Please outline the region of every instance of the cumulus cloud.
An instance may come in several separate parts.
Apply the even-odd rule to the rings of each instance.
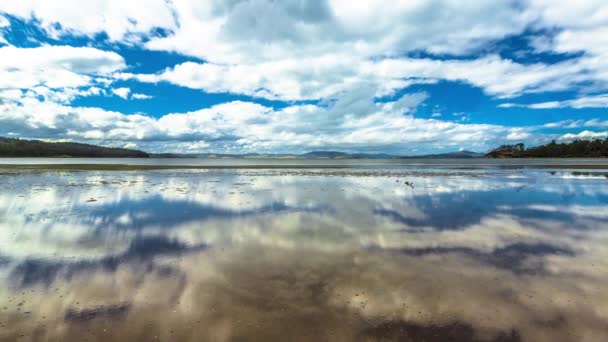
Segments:
[[[0,11],[27,20],[35,19],[50,35],[82,34],[91,36],[102,31],[112,41],[133,42],[135,36],[146,36],[146,47],[153,49],[173,51],[211,61],[248,62],[289,57],[314,56],[331,51],[350,51],[354,54],[364,56],[390,55],[413,50],[426,50],[435,53],[466,54],[488,41],[519,33],[532,21],[539,17],[538,11],[530,11],[526,5],[507,2],[468,1],[465,5],[451,1],[417,2],[399,0],[388,6],[377,0],[360,1],[355,4],[342,0],[326,0],[311,2],[292,0],[278,2],[267,0],[207,1],[179,0],[170,2],[162,0],[147,1],[145,7],[138,3],[115,0],[93,0],[83,4],[74,0],[63,0],[51,4],[42,0],[25,0],[17,2],[5,2],[0,5]],[[159,36],[153,31],[160,27],[172,34]]]
[[[0,111],[12,110],[16,113],[25,110],[33,110],[40,111],[30,115],[52,117],[53,113],[47,113],[39,104],[43,102],[49,107],[65,105],[80,97],[104,95],[108,86],[112,82],[112,74],[127,67],[124,59],[116,53],[87,47],[55,46],[43,46],[32,48],[19,48],[12,46],[0,47]],[[19,120],[18,116],[11,114],[14,120]],[[21,120],[27,120],[28,116],[24,116]],[[15,121],[12,125],[19,124]]]
[[[76,107],[30,98],[22,98],[19,103],[8,102],[0,106],[0,135],[8,134],[33,137],[55,137],[106,143],[121,142],[120,147],[126,143],[137,143],[139,147],[152,151],[187,151],[267,152],[282,151],[301,152],[322,148],[328,148],[352,151],[389,151],[402,154],[411,153],[413,144],[421,150],[465,148],[484,151],[499,141],[517,140],[527,137],[527,129],[481,124],[464,124],[432,119],[415,118],[416,109],[429,97],[426,93],[407,94],[394,101],[375,102],[373,91],[364,89],[357,92],[346,94],[329,106],[308,104],[289,106],[277,109],[252,102],[236,101],[186,113],[172,113],[156,118],[138,114],[125,114],[96,108]],[[158,142],[171,142],[176,144],[160,144]]]
[[[161,0],[146,1],[145,6],[140,2],[135,1],[105,0],[93,0],[84,2],[76,0],[64,0],[51,2],[43,0],[25,0],[21,1],[3,1],[0,5],[0,11],[27,20],[35,20],[39,22],[42,29],[46,30],[51,36],[57,37],[74,34],[93,36],[98,33],[103,32],[107,34],[110,40],[126,42],[138,39],[136,35],[148,34],[155,28],[162,28],[171,29],[175,27],[175,23],[171,9],[167,1]]]
[[[132,99],[142,100],[149,99],[153,98],[153,96],[145,94],[137,93],[133,93],[131,96]]]
[[[151,39],[145,46],[150,49],[167,50],[198,57],[208,62],[203,64],[186,63],[162,73],[156,79],[210,92],[230,92],[266,98],[291,100],[320,98],[338,93],[350,84],[373,80],[380,94],[404,88],[413,83],[441,79],[465,82],[485,90],[488,94],[501,97],[514,97],[523,93],[566,90],[584,83],[605,88],[608,80],[608,66],[601,41],[605,38],[607,5],[596,1],[574,5],[535,0],[515,4],[511,2],[490,3],[483,1],[471,1],[464,5],[448,1],[432,2],[399,1],[389,7],[378,1],[362,1],[354,5],[349,1],[336,0],[319,2],[315,5],[303,5],[298,1],[273,2],[260,0],[225,3],[212,2],[192,12],[192,4],[184,1],[175,5],[176,15],[182,25],[173,35]],[[549,65],[541,63],[524,65],[495,56],[482,57],[476,60],[444,60],[400,58],[396,56],[412,51],[422,50],[435,54],[471,54],[489,42],[522,32],[531,26],[536,29],[555,28],[594,30],[593,34],[572,33],[571,43],[560,43],[568,33],[564,30],[547,49],[553,52],[564,53],[584,51],[591,54],[582,58]],[[199,43],[199,32],[208,32],[206,43]],[[451,20],[439,20],[448,15]]]
[[[354,68],[360,62],[348,56],[324,56],[305,60],[292,59],[251,65],[223,65],[208,63],[201,63],[187,62],[168,69],[158,74],[140,75],[122,74],[118,77],[129,79],[136,79],[142,82],[155,82],[164,81],[174,84],[211,93],[228,92],[263,98],[285,100],[320,99],[333,96],[348,89],[354,85],[359,86],[363,83],[372,83],[379,87],[379,80],[370,79],[365,80],[366,75]],[[404,80],[397,85],[386,83],[387,93],[395,88],[405,88]]]
[[[569,141],[579,139],[593,139],[604,138],[608,137],[608,131],[601,132],[597,132],[586,130],[578,133],[568,133],[561,136],[560,139],[563,140]]]
[[[0,15],[0,45],[5,44],[9,44],[3,36],[2,28],[6,27],[10,25],[10,22],[4,16]]]
[[[538,29],[560,27],[567,29],[580,28],[598,30],[599,37],[604,29],[601,15],[593,14],[592,25],[581,19],[572,19],[567,13],[577,13],[576,18],[585,18],[597,8],[602,13],[606,6],[598,3],[573,6],[565,4],[549,4],[544,1],[528,1],[518,4],[503,2],[469,1],[466,5],[445,1],[434,3],[399,1],[389,7],[375,0],[361,1],[356,5],[340,0],[305,3],[293,0],[278,2],[263,0],[200,3],[187,0],[169,2],[155,1],[143,8],[120,2],[106,8],[101,0],[97,0],[76,11],[70,9],[70,0],[51,6],[38,1],[24,1],[17,5],[4,5],[0,11],[23,17],[33,16],[40,19],[42,27],[51,33],[56,31],[86,34],[105,31],[112,40],[126,40],[129,33],[145,34],[154,28],[165,28],[170,34],[160,36],[152,34],[142,43],[146,49],[169,51],[200,58],[207,63],[185,63],[155,75],[142,75],[136,78],[146,81],[164,81],[210,92],[230,92],[259,97],[285,100],[316,99],[338,93],[350,84],[363,82],[378,69],[385,71],[384,77],[372,77],[380,95],[419,82],[431,82],[440,79],[465,82],[484,89],[488,94],[504,97],[517,96],[524,92],[563,90],[591,80],[596,86],[606,83],[608,67],[595,38],[576,40],[578,47],[559,43],[567,30],[545,45],[544,49],[559,52],[585,51],[591,54],[583,59],[548,65],[542,63],[523,65],[494,56],[483,57],[476,60],[443,60],[398,58],[405,53],[415,51],[458,55],[474,53],[486,44],[510,35],[518,34],[532,26]],[[111,20],[101,20],[97,14],[102,12]],[[605,72],[586,74],[590,68]],[[387,78],[386,71],[393,72],[397,73]],[[82,16],[83,12],[91,12],[92,16]],[[54,23],[60,23],[62,28],[56,29]],[[443,20],[448,15],[452,20]]]
[[[584,108],[604,108],[608,107],[608,94],[601,94],[599,95],[595,95],[585,96],[578,98],[570,100],[560,101],[552,101],[528,104],[506,103],[500,104],[499,107],[507,108],[514,107],[524,107],[536,109],[543,109],[564,108],[566,107],[579,109]]]
[[[138,93],[132,93],[131,89],[127,87],[119,87],[121,88],[117,88],[111,89],[111,93],[125,100],[133,99],[136,100],[141,100],[150,99],[154,97],[146,94]]]
[[[85,87],[97,82],[96,77],[103,77],[126,67],[124,59],[116,53],[87,47],[55,46],[44,46],[33,48],[19,48],[12,46],[0,47],[0,89],[30,89],[38,86],[42,86],[52,89]]]
[[[608,28],[608,5],[605,1],[597,0],[591,0],[581,1],[574,3],[558,3],[548,0],[532,0],[527,3],[531,10],[538,13],[542,23],[551,23],[553,26],[561,28],[557,35],[543,45],[538,46],[539,49],[550,49],[562,52],[574,52],[583,51],[595,55],[599,55],[608,52],[606,45],[601,42],[605,42],[606,36],[601,34]]]
[[[608,120],[604,121],[597,119],[591,119],[589,120],[564,120],[559,122],[555,122],[549,123],[543,125],[544,128],[567,128],[572,129],[570,128],[593,127],[608,127]]]
[[[247,63],[296,57],[310,57],[330,52],[347,51],[358,56],[371,56],[397,54],[401,52],[423,49],[436,53],[466,53],[488,40],[500,38],[506,35],[519,32],[525,27],[528,15],[520,8],[509,3],[491,3],[483,1],[471,1],[464,5],[446,1],[439,4],[422,2],[398,1],[389,6],[375,0],[358,2],[355,6],[350,2],[338,0],[309,3],[293,0],[278,2],[264,0],[227,2],[213,1],[201,5],[190,1],[174,2],[176,15],[181,27],[171,36],[154,38],[145,45],[151,49],[168,50],[199,57],[212,62]],[[198,38],[201,32],[206,32],[206,42],[201,42]],[[478,28],[471,31],[472,21]],[[450,16],[451,20],[438,20]]]
[[[464,115],[460,124],[439,120],[441,112],[434,111],[433,119],[420,119],[413,115],[416,104],[403,104],[429,95],[412,94],[388,101],[383,99],[403,93],[412,85],[437,83],[443,80],[471,85],[496,98],[514,98],[523,94],[565,90],[599,94],[608,88],[608,57],[603,38],[607,29],[607,4],[591,0],[576,5],[539,0],[512,2],[397,1],[388,6],[377,0],[358,1],[328,0],[314,2],[255,0],[217,1],[153,0],[142,6],[132,1],[94,0],[82,5],[70,0],[55,2],[28,0],[0,4],[0,19],[7,15],[28,21],[53,38],[84,36],[111,43],[135,45],[139,49],[172,52],[194,58],[157,71],[133,72],[119,54],[90,47],[46,46],[27,48],[8,46],[0,48],[0,103],[6,132],[35,135],[58,134],[77,139],[97,139],[101,141],[167,140],[200,142],[199,148],[224,148],[230,151],[283,148],[305,149],[321,147],[400,150],[412,142],[431,147],[450,148],[469,139],[472,149],[485,149],[487,140],[503,141],[538,138],[532,128],[471,124]],[[137,92],[137,82],[150,83],[165,82],[209,93],[232,93],[252,98],[184,113],[163,113],[160,118],[69,106],[76,97],[113,94],[127,100],[151,99],[149,95]],[[529,39],[534,53],[573,54],[559,62],[511,60],[491,49],[497,41],[527,32],[542,32]],[[606,95],[585,95],[573,100],[532,104],[529,108],[604,107]],[[255,103],[255,97],[288,102],[277,109]],[[100,112],[96,127],[81,119]],[[114,80],[129,80],[129,87],[111,88]],[[121,128],[103,120],[108,117],[119,118]],[[145,121],[149,126],[137,129],[131,119]],[[513,101],[500,107],[520,106]],[[310,101],[306,105],[294,101]]]
[[[387,58],[376,61],[359,59],[345,54],[319,57],[302,60],[293,59],[253,64],[226,65],[222,64],[186,62],[167,69],[157,74],[138,74],[122,73],[116,77],[124,79],[135,79],[142,82],[156,82],[165,81],[177,85],[212,93],[228,92],[262,98],[284,100],[304,100],[330,98],[353,87],[374,86],[377,96],[387,95],[414,84],[428,84],[443,80],[466,83],[481,88],[488,94],[500,97],[513,97],[528,92],[540,92],[550,90],[564,90],[582,81],[577,75],[583,66],[570,61],[549,66],[542,64],[524,65],[492,55],[474,60],[436,60],[429,58]]]
[[[121,88],[112,89],[112,93],[124,99],[128,99],[129,95],[131,91],[130,89],[125,87],[121,87]]]

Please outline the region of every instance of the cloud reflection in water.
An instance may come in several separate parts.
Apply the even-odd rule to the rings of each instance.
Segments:
[[[516,179],[487,173],[481,177],[410,176],[417,188],[411,189],[391,176],[373,177],[278,174],[270,177],[245,174],[210,175],[196,172],[139,172],[120,175],[110,172],[25,173],[0,176],[15,185],[0,195],[0,307],[0,338],[11,339],[24,335],[42,339],[77,340],[82,336],[100,340],[167,340],[298,339],[354,340],[404,339],[445,341],[448,336],[474,341],[597,341],[608,337],[608,293],[603,289],[608,281],[608,234],[606,230],[608,189],[603,179],[537,179],[522,170],[515,170]]]

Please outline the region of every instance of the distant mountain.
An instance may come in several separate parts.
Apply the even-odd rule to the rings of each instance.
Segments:
[[[340,159],[349,158],[350,154],[342,152],[330,151],[314,151],[306,153],[297,156],[304,158],[315,158]]]
[[[449,153],[412,156],[401,156],[382,153],[351,153],[335,151],[313,151],[301,154],[267,154],[255,153],[235,154],[201,153],[190,154],[186,153],[148,153],[137,150],[105,147],[79,143],[67,142],[47,142],[36,140],[26,140],[0,137],[0,157],[108,157],[121,158],[125,157],[138,158],[220,158],[248,158],[255,159],[270,158],[293,159],[387,159],[410,158],[475,158],[484,157],[484,154],[467,151],[462,151]]]
[[[480,153],[468,151],[457,151],[459,152],[455,152],[440,154],[435,154],[415,156],[402,157],[405,158],[426,158],[430,159],[435,158],[481,158],[485,157],[485,153]]]
[[[276,154],[261,154],[257,153],[235,154],[206,153],[163,153],[157,154],[151,153],[150,156],[156,158],[219,158],[217,159],[226,158],[263,158],[267,157],[271,158],[280,157],[291,157],[296,158],[296,155]]]
[[[557,143],[553,141],[548,144],[526,148],[523,143],[512,145],[503,145],[491,151],[486,154],[468,151],[461,151],[448,153],[421,155],[403,156],[380,153],[351,153],[335,151],[313,151],[301,154],[269,154],[255,153],[235,154],[201,153],[192,154],[186,153],[171,153],[149,154],[142,151],[130,149],[106,147],[87,144],[68,142],[48,142],[37,140],[29,140],[0,137],[0,157],[79,157],[108,158],[150,158],[246,158],[256,159],[269,158],[294,159],[401,159],[420,158],[424,159],[455,158],[539,158],[603,158],[608,157],[608,139],[576,140],[569,143]]]
[[[114,148],[97,146],[93,145],[69,142],[47,142],[36,140],[26,140],[0,137],[0,157],[83,157],[106,158],[122,158],[126,157],[133,158],[149,158],[148,154],[142,151],[120,148]]]
[[[295,159],[387,159],[410,158],[478,158],[486,156],[482,153],[479,153],[467,151],[463,151],[441,154],[424,155],[414,156],[402,156],[380,153],[350,153],[334,151],[313,151],[301,154],[262,154],[258,153],[236,154],[218,154],[212,153],[190,154],[176,154],[172,153],[158,154],[150,154],[151,157],[162,158],[251,158],[272,158]]]
[[[298,155],[298,157],[302,158],[329,159],[385,159],[396,158],[397,156],[386,154],[355,153],[349,153],[333,151],[314,151]]]

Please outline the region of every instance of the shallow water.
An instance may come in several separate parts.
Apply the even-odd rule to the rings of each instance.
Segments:
[[[570,167],[575,166],[583,168],[601,168],[608,169],[608,159],[571,158],[567,159],[561,158],[494,159],[478,158],[427,158],[363,159],[310,159],[288,158],[0,158],[0,166],[5,165],[93,165],[170,166],[223,167],[234,168],[267,166],[292,168],[303,167],[309,168],[314,166],[323,167],[335,166],[339,168],[369,169],[410,170],[443,169],[461,169],[532,168]]]
[[[270,340],[348,341],[352,340],[461,341],[608,341],[608,166],[578,171],[579,161],[573,169],[540,167],[508,168],[490,164],[469,168],[421,164],[417,167],[357,167],[333,170],[265,169],[91,171],[0,169],[0,340],[199,341]]]

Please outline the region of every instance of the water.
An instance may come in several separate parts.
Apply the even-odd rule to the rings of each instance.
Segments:
[[[282,169],[207,169],[137,170],[133,171],[0,168],[0,340],[198,341],[273,340],[348,341],[352,340],[475,341],[606,341],[608,335],[608,167],[601,161],[542,161],[529,162],[421,161],[396,163],[371,161],[335,169],[286,167]]]
[[[289,168],[300,166],[309,167],[313,166],[326,167],[332,166],[362,169],[380,169],[385,168],[408,169],[417,169],[440,168],[445,169],[468,168],[520,168],[578,166],[586,167],[591,166],[608,169],[608,159],[594,159],[582,158],[562,159],[538,158],[516,159],[488,159],[484,158],[466,159],[453,158],[449,159],[422,159],[418,158],[396,159],[308,159],[286,158],[0,158],[0,165],[30,165],[34,164],[63,165],[77,164],[133,165],[194,166],[204,167],[223,166],[234,168],[252,166],[271,166],[275,167],[282,166]]]

